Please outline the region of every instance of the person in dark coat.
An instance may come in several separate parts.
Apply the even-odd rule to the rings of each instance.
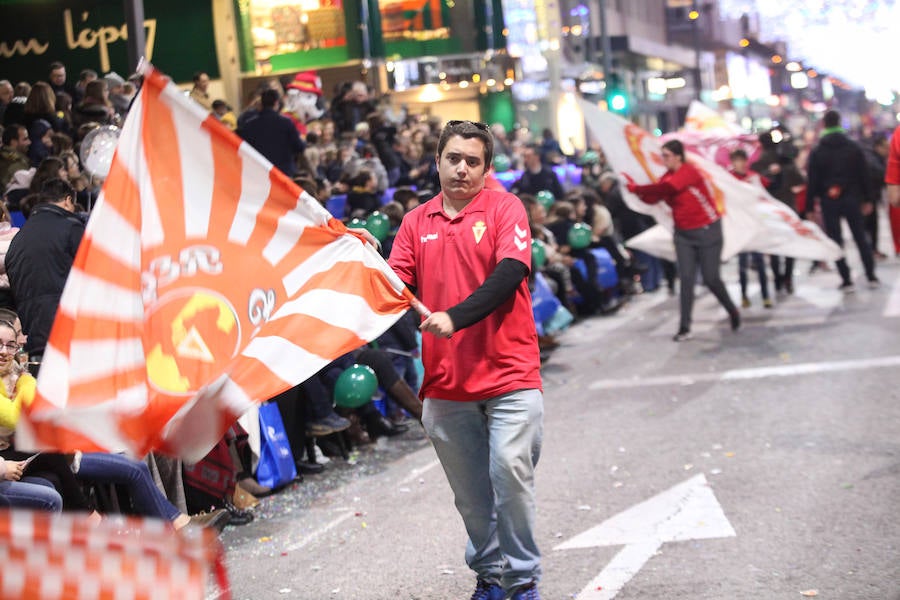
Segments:
[[[45,182],[41,189],[38,202],[27,220],[11,243],[5,259],[5,264],[11,288],[27,340],[25,348],[31,362],[40,363],[56,313],[64,286],[85,230],[84,221],[75,214],[75,191],[67,182],[59,178],[54,178]]]
[[[797,209],[795,198],[797,189],[801,189],[805,182],[805,178],[794,162],[799,151],[791,139],[790,133],[783,129],[774,129],[760,134],[759,139],[762,149],[761,155],[750,166],[751,171],[758,173],[763,177],[766,190],[796,213]],[[793,273],[795,261],[794,257],[781,257],[777,255],[770,255],[770,263],[773,274],[776,293],[784,291],[789,294],[794,294]],[[776,142],[776,132],[780,141]]]
[[[817,145],[810,153],[808,168],[808,212],[818,201],[821,206],[826,234],[843,248],[843,240],[841,228],[841,218],[845,219],[850,229],[862,260],[870,287],[877,287],[880,282],[876,276],[872,250],[866,238],[863,221],[863,205],[874,203],[875,193],[871,188],[865,156],[860,146],[846,135],[840,126],[841,118],[837,111],[829,110],[823,118],[824,129]],[[855,291],[846,260],[842,257],[836,263],[842,282],[839,289],[845,293]]]
[[[541,159],[541,150],[539,146],[533,144],[526,147],[523,157],[524,161],[524,170],[520,178],[513,183],[510,191],[516,195],[523,194],[537,195],[541,190],[547,190],[551,192],[556,200],[561,200],[565,194],[564,190],[556,174],[549,166],[542,164]]]
[[[261,93],[259,112],[247,120],[238,130],[239,135],[279,169],[289,177],[293,177],[297,169],[297,156],[305,150],[305,145],[292,121],[287,117],[279,113],[279,91],[272,89],[267,89]]]

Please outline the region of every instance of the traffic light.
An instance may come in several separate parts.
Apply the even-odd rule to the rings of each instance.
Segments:
[[[607,80],[606,91],[606,98],[608,110],[621,115],[625,115],[629,112],[630,104],[628,95],[617,74],[610,74]]]

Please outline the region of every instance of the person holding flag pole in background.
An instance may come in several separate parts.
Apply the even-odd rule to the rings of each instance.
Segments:
[[[630,175],[623,173],[628,183],[627,189],[638,196],[643,202],[651,204],[663,201],[672,209],[675,230],[674,238],[680,284],[680,302],[681,314],[679,330],[672,339],[677,342],[689,339],[697,268],[699,266],[704,282],[728,313],[732,330],[737,330],[741,325],[740,313],[729,296],[720,275],[720,268],[723,243],[721,212],[711,195],[701,173],[685,159],[684,145],[679,140],[671,140],[662,145],[661,156],[667,170],[656,184],[638,185]]]

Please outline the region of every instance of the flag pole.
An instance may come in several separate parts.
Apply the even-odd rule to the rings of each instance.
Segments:
[[[432,313],[405,285],[402,289],[403,296],[409,301],[411,306],[424,318],[430,317]]]

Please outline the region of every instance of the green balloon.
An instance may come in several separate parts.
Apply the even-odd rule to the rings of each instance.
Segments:
[[[539,203],[545,208],[548,212],[556,200],[552,192],[548,190],[541,190],[536,194],[536,198]]]
[[[533,268],[540,269],[546,262],[546,246],[541,240],[533,239],[532,242],[532,258]]]
[[[367,217],[364,227],[380,242],[384,242],[390,231],[390,221],[386,214],[375,211]]]
[[[366,219],[354,218],[347,224],[347,228],[366,228]]]
[[[576,223],[570,229],[567,237],[569,245],[574,249],[582,249],[588,247],[591,242],[592,233],[590,227],[583,223]]]
[[[493,159],[493,167],[496,172],[503,172],[508,171],[511,165],[510,159],[507,155],[503,154],[497,154]]]
[[[378,383],[376,375],[373,369],[367,365],[355,364],[341,373],[336,382],[334,390],[334,399],[337,406],[345,408],[357,408],[371,400],[377,389]]]

